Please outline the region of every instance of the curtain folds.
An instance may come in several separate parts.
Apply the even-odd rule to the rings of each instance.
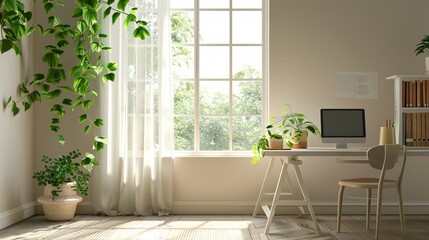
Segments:
[[[129,38],[132,34],[133,28],[125,29],[119,22],[114,25],[103,26],[104,32],[108,33],[110,37],[105,44],[112,47],[112,52],[103,59],[107,62],[117,62],[119,67],[115,82],[104,84],[100,87],[100,115],[105,121],[105,125],[101,130],[101,135],[108,137],[109,143],[99,156],[100,167],[95,169],[92,180],[93,184],[91,191],[95,214],[118,215],[150,215],[154,214],[165,215],[171,210],[173,199],[173,151],[174,145],[173,90],[170,66],[171,66],[169,0],[138,0],[130,2],[131,7],[138,7],[138,18],[142,17],[150,22],[150,37],[143,41]]]

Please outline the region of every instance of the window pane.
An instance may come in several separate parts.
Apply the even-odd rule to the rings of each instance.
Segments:
[[[200,122],[200,150],[229,150],[229,136],[228,117],[201,117]]]
[[[170,8],[194,8],[194,0],[170,0]],[[155,2],[157,2],[156,0]]]
[[[223,11],[201,11],[200,14],[200,42],[203,43],[219,44],[222,43],[224,44],[229,43],[229,12]]]
[[[194,77],[194,48],[192,47],[177,46],[172,48],[173,60],[173,78],[176,79],[193,79]]]
[[[262,0],[234,0],[232,1],[233,5],[232,4],[233,8],[257,8],[261,9],[262,7]]]
[[[174,113],[177,114],[193,114],[194,112],[194,82],[190,81],[176,81],[175,84],[174,105]]]
[[[200,6],[200,8],[229,8],[229,0],[199,0]]]
[[[174,44],[178,44],[193,43],[194,41],[194,32],[195,28],[194,19],[194,12],[192,11],[176,11],[171,13],[171,27],[172,43]]]
[[[233,117],[233,129],[232,150],[240,151],[250,150],[252,145],[257,144],[261,130],[262,125],[262,121],[261,117],[255,117],[247,116],[245,117]]]
[[[229,78],[229,47],[220,47],[216,46],[214,47],[200,47],[200,78]]]
[[[234,78],[239,79],[260,79],[262,76],[262,47],[248,47],[238,46],[233,48],[233,72]]]
[[[225,114],[229,113],[229,81],[200,81],[200,110],[201,114]]]
[[[175,150],[185,150],[187,151],[194,150],[194,117],[192,116],[180,116],[174,118],[175,136]]]
[[[233,44],[262,44],[262,15],[261,11],[234,11],[232,18],[232,33]]]
[[[233,114],[262,114],[262,81],[233,81]]]

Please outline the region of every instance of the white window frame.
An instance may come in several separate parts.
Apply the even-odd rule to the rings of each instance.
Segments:
[[[194,43],[190,44],[182,44],[185,46],[190,46],[194,47],[194,79],[180,79],[183,80],[190,80],[194,81],[194,114],[189,114],[194,116],[194,150],[190,151],[179,150],[175,150],[175,156],[245,156],[250,156],[251,150],[245,151],[226,150],[220,151],[213,151],[199,150],[200,146],[199,119],[201,116],[199,106],[199,85],[201,80],[199,76],[199,47],[204,46],[228,46],[230,50],[229,60],[230,76],[226,79],[221,79],[229,81],[230,86],[229,91],[229,96],[230,98],[229,105],[230,111],[232,108],[232,78],[232,46],[262,46],[262,110],[260,115],[250,114],[238,114],[238,115],[249,116],[261,116],[262,120],[261,133],[262,135],[268,122],[268,112],[269,100],[268,96],[269,82],[269,0],[262,0],[262,44],[232,44],[232,4],[232,0],[229,1],[230,6],[228,9],[224,8],[217,9],[213,8],[199,10],[199,0],[194,0],[194,8],[190,9],[186,8],[175,8],[170,11],[194,11],[194,17],[195,30],[194,35]],[[230,18],[229,25],[230,23],[229,34],[230,40],[228,44],[200,44],[198,39],[199,33],[199,11],[229,11]],[[227,116],[229,119],[229,126],[231,125],[232,117],[237,115],[230,112],[227,114],[210,114],[210,116]],[[232,150],[232,128],[229,127],[229,146]],[[254,8],[244,9],[239,9],[235,8],[234,11],[252,11],[259,10]],[[184,116],[188,114],[178,114]]]

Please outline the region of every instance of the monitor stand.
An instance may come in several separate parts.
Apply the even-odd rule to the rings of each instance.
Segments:
[[[347,149],[347,143],[337,143],[336,145],[336,149]]]

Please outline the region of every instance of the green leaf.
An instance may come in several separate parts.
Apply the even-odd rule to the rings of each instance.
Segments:
[[[82,102],[82,107],[85,109],[89,109],[91,106],[95,101],[91,99],[92,100],[86,100]]]
[[[73,103],[72,108],[72,110],[76,110],[75,109],[82,104],[81,100],[79,99],[78,99]]]
[[[54,8],[54,4],[50,2],[46,2],[45,4],[44,2],[44,8],[46,13],[49,13]]]
[[[60,127],[56,125],[50,125],[50,130],[53,132],[58,132],[60,129]]]
[[[119,0],[117,4],[117,8],[123,11],[125,11],[125,9],[129,2],[129,0]]]
[[[80,123],[81,123],[87,120],[88,117],[87,114],[82,114],[79,118]]]
[[[67,99],[63,99],[62,104],[66,105],[70,105],[71,107],[72,103],[72,101],[73,100],[69,99],[65,98]]]
[[[112,14],[112,24],[116,24],[115,23],[119,17],[120,15],[120,13],[118,12],[116,12]]]
[[[15,101],[13,101],[12,103],[12,107],[11,109],[14,117],[15,116],[20,112],[19,106],[18,108]]]
[[[84,128],[84,134],[86,134],[90,132],[91,128],[91,126],[90,125],[86,125]]]
[[[25,112],[26,111],[31,108],[31,103],[23,101],[22,103],[24,107]]]
[[[126,28],[128,27],[130,22],[133,22],[137,20],[135,19],[137,19],[135,15],[130,13],[125,19],[124,22],[125,29]]]
[[[62,145],[66,144],[65,143],[64,137],[62,135],[58,135],[57,138],[58,142]]]
[[[10,96],[5,103],[4,106],[8,106],[12,99],[12,97]]]
[[[110,16],[111,10],[113,8],[109,7],[103,12],[103,19],[107,17],[109,14]]]
[[[74,9],[74,10],[72,14],[73,19],[74,18],[81,17],[82,15],[82,8],[78,8]]]
[[[110,5],[116,1],[114,0],[108,0],[107,3],[109,5]]]
[[[118,67],[117,63],[113,62],[111,62],[107,64],[107,69],[109,69],[111,71],[116,71]]]
[[[102,119],[98,119],[100,118],[96,119],[93,123],[96,127],[100,127],[104,125],[104,120]]]
[[[86,22],[82,20],[79,20],[76,24],[76,26],[80,33],[82,34],[86,31],[84,30],[87,30],[88,26]]]
[[[50,52],[47,53],[43,56],[42,61],[47,63],[49,66],[50,67],[56,67],[58,65],[59,61],[58,55],[54,53]]]
[[[107,73],[109,74],[105,74],[102,78],[103,81],[105,82],[110,81],[114,81],[115,79],[115,74],[113,73]]]
[[[24,93],[25,94],[29,93],[29,92],[26,86],[25,87],[25,83],[21,83],[20,85],[19,83],[19,89],[20,93]]]
[[[33,75],[33,80],[41,80],[45,78],[45,75],[40,73],[37,73]]]
[[[103,137],[97,136],[93,139],[97,142],[101,142],[105,144],[108,144],[108,140]]]
[[[58,117],[60,117],[64,115],[65,113],[64,107],[63,106],[58,104],[54,104],[51,109],[51,113],[52,112],[56,113]]]
[[[13,42],[7,39],[1,39],[0,42],[0,53],[2,54],[10,50],[13,46]]]
[[[50,99],[58,98],[61,94],[61,90],[58,89],[50,92],[49,93]]]
[[[52,118],[51,120],[51,124],[59,124],[60,122],[61,121],[57,118]]]

